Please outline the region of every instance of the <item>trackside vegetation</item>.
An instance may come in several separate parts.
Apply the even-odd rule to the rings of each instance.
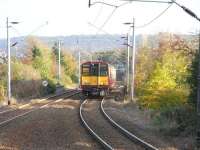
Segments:
[[[169,33],[159,33],[152,43],[152,39],[147,40],[137,47],[135,69],[135,96],[138,105],[141,110],[149,111],[151,115],[154,124],[164,133],[172,135],[186,135],[195,133],[196,125],[196,114],[197,92],[197,78],[199,58],[198,47],[198,39],[191,36],[178,35]],[[58,54],[58,46],[56,42],[51,48],[34,37],[29,37],[26,41],[25,48],[27,53],[25,57],[21,58],[12,57],[12,93],[14,98],[26,98],[32,96],[39,96],[55,92],[56,84],[58,84],[57,68]],[[71,53],[64,49],[62,49],[61,56],[61,79],[60,84],[66,86],[70,85],[78,81],[76,74],[77,68],[77,64],[76,60]],[[122,72],[118,77],[122,77],[124,80],[126,75],[125,71],[127,58],[127,54],[125,49],[120,50],[94,52],[90,59],[97,60],[101,60],[106,61],[114,65]],[[0,64],[0,100],[6,99],[7,75],[7,65],[6,62]],[[48,80],[48,87],[44,88],[42,85],[42,80]],[[122,81],[126,83],[126,80]]]
[[[51,93],[54,93],[56,89],[56,85],[58,84],[57,75],[57,54],[56,43],[53,47],[49,47],[36,38],[34,37],[30,37],[26,39],[26,47],[25,47],[27,54],[22,58],[17,58],[13,55],[11,64],[12,70],[12,97],[15,99],[20,99],[41,96]],[[61,64],[62,76],[61,80],[59,84],[64,85],[65,87],[70,85],[77,81],[76,72],[76,60],[71,54],[66,52],[67,50],[62,49],[62,62]],[[6,99],[7,75],[7,64],[3,62],[0,66],[0,100]],[[46,87],[42,86],[42,81],[48,80],[48,86]]]
[[[143,41],[137,48],[136,52],[135,73],[135,97],[140,109],[149,112],[154,124],[156,125],[158,129],[164,133],[172,135],[185,134],[193,134],[196,128],[196,113],[197,85],[198,59],[198,39],[191,36],[178,35],[169,33],[159,33],[152,43],[152,39]],[[127,58],[127,49],[122,50],[104,51],[98,52],[93,54],[93,58],[109,62],[117,67],[117,65],[126,68]],[[122,74],[124,80],[126,77],[126,73]],[[129,70],[131,70],[131,61]],[[127,80],[123,81],[125,85]],[[131,51],[130,52],[130,60],[131,58]]]
[[[150,48],[147,44],[139,48],[137,53],[136,74],[136,94],[140,108],[144,109],[151,110],[154,123],[158,125],[161,131],[171,134],[176,135],[181,133],[182,134],[194,133],[195,129],[196,121],[196,94],[197,84],[198,56],[197,43],[196,39],[186,39],[177,35],[166,33],[160,33],[158,36],[158,44],[157,48]]]

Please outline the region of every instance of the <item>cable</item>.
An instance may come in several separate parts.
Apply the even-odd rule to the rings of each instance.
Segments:
[[[119,7],[119,6],[112,4],[99,1],[95,2],[94,2],[89,5],[91,6],[97,4],[107,5],[108,6],[115,7],[115,8]]]
[[[102,31],[100,32],[110,35],[112,35],[106,31],[102,29],[99,28],[101,27],[98,27],[90,22],[88,22],[88,26],[89,25],[98,30],[98,31]]]
[[[105,22],[101,25],[100,30],[104,28],[104,27],[108,22],[114,14],[117,9],[118,8],[114,8],[110,15],[106,18]],[[99,31],[98,30],[96,34],[98,34]]]
[[[145,2],[152,3],[165,3],[172,4],[173,2],[173,0],[169,1],[164,1],[150,0],[131,0],[131,2],[142,2],[147,3]]]
[[[171,1],[174,3],[179,7],[183,9],[186,13],[192,17],[193,17],[199,21],[200,23],[200,19],[193,11],[186,7],[178,3],[174,0]]]
[[[98,30],[106,34],[107,35],[113,36],[113,35],[109,33],[102,29],[101,29],[93,24],[89,22],[88,21],[88,25],[89,25]],[[112,39],[110,39],[106,38],[111,41],[112,41],[112,44],[114,42],[119,43],[120,40]],[[97,35],[94,36],[97,37]]]
[[[122,4],[115,7],[114,8],[110,15],[108,16],[102,25],[101,24],[100,30],[104,28],[106,24],[107,24],[114,14],[117,9],[129,3],[132,3],[130,2],[126,2]],[[98,34],[99,31],[98,30],[96,34]]]
[[[37,31],[43,27],[47,25],[48,25],[48,21],[45,22],[45,23],[39,26],[30,32],[28,35],[30,35]]]
[[[102,12],[103,8],[103,5],[101,5],[101,6],[93,22],[95,23],[93,24],[95,24],[99,17]]]
[[[130,1],[128,2],[123,3],[120,5],[117,6],[120,7],[121,7],[129,3],[132,3],[132,1]]]
[[[136,28],[143,28],[149,25],[155,21],[163,15],[172,5],[171,3],[169,6],[160,13],[158,14],[160,15],[158,15],[150,21],[149,22],[139,26],[136,26]]]
[[[11,26],[10,26],[20,37],[24,37],[22,35],[15,27]]]

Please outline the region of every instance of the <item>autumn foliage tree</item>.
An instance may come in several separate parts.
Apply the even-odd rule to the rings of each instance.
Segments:
[[[165,34],[163,33],[158,36],[159,38],[158,47],[153,49],[149,49],[148,47],[141,47],[138,51],[137,57],[136,72],[136,93],[139,99],[138,104],[143,108],[150,109],[159,112],[157,117],[158,117],[160,121],[165,120],[162,125],[167,125],[166,118],[169,120],[169,124],[172,122],[176,122],[176,127],[179,131],[183,131],[187,128],[194,126],[195,122],[195,109],[196,91],[197,85],[196,80],[197,74],[198,54],[194,51],[197,51],[190,45],[190,41],[179,36],[171,34]]]

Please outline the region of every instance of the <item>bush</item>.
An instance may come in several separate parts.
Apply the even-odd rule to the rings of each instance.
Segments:
[[[48,94],[55,93],[56,89],[56,85],[52,80],[48,79],[47,82],[48,82],[48,86],[46,87],[47,93]]]
[[[5,97],[5,89],[3,85],[1,83],[0,86],[0,101],[2,101]]]
[[[16,97],[17,98],[22,98],[34,96],[40,96],[41,92],[40,90],[41,84],[41,77],[39,72],[32,67],[32,65],[30,65],[24,64],[19,61],[15,60],[16,61],[12,62],[12,80],[11,84],[12,84],[11,88],[12,92],[12,96]]]
[[[196,112],[191,106],[187,105],[178,105],[180,106],[172,107],[166,107],[166,108],[159,111],[154,118],[154,123],[158,126],[159,130],[167,134],[171,135],[176,136],[180,134],[185,135],[187,135],[195,133],[197,116],[196,117]]]
[[[183,88],[177,89],[173,89],[174,88],[170,89],[156,89],[158,90],[152,89],[153,90],[149,89],[145,90],[142,92],[140,93],[143,94],[139,96],[139,104],[143,107],[144,107],[157,110],[161,110],[166,108],[173,107],[186,103],[187,100],[188,90]]]
[[[79,77],[73,74],[71,77],[71,78],[74,83],[78,83],[79,78],[78,80],[78,78]]]
[[[61,84],[65,85],[66,86],[70,84],[72,84],[72,78],[71,80],[70,76],[64,75],[66,76],[62,76],[61,80]]]
[[[184,51],[189,49],[189,47],[184,40],[178,40],[172,41],[170,36],[169,42],[166,38],[166,41],[161,39],[159,42],[158,48],[151,50],[152,55],[146,55],[140,54],[139,65],[139,69],[136,68],[136,76],[138,81],[136,81],[136,90],[139,101],[139,105],[144,108],[151,109],[155,112],[155,121],[159,126],[161,130],[168,131],[174,134],[178,134],[183,131],[187,132],[194,131],[195,127],[195,121],[196,117],[195,112],[196,96],[197,82],[196,82],[198,66],[198,56],[193,58]],[[192,63],[191,62],[192,59],[194,59]],[[148,63],[151,63],[150,67]]]

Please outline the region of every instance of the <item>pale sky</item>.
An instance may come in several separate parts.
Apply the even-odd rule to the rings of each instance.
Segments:
[[[112,12],[114,8],[108,6],[97,4],[88,9],[88,0],[0,0],[0,38],[6,38],[6,30],[5,26],[6,22],[6,17],[9,17],[10,21],[18,21],[21,23],[13,26],[18,30],[10,29],[10,34],[13,38],[13,36],[25,35],[32,33],[32,35],[49,36],[56,36],[60,35],[65,36],[71,35],[90,34],[101,34],[104,32],[98,32],[95,28],[88,24],[89,23],[93,24],[98,27],[102,26],[107,17]],[[124,22],[128,22],[132,21],[133,16],[136,22],[136,26],[142,25],[150,21],[166,8],[169,5],[165,4],[149,3],[132,2],[125,5],[117,9],[111,18],[107,23],[103,29],[105,31],[111,34],[125,34],[128,30],[128,26],[123,25]],[[173,5],[163,16],[150,25],[144,28],[139,28],[135,30],[138,35],[139,33],[148,34],[159,32],[165,32],[188,33],[194,32],[200,29],[200,23],[193,18],[188,15],[180,8],[175,5]],[[200,17],[200,0],[177,0],[177,2],[191,9]],[[120,4],[123,2],[119,0],[102,0],[102,1],[115,4]],[[98,0],[92,0],[93,3]],[[48,25],[44,24],[48,21]]]

